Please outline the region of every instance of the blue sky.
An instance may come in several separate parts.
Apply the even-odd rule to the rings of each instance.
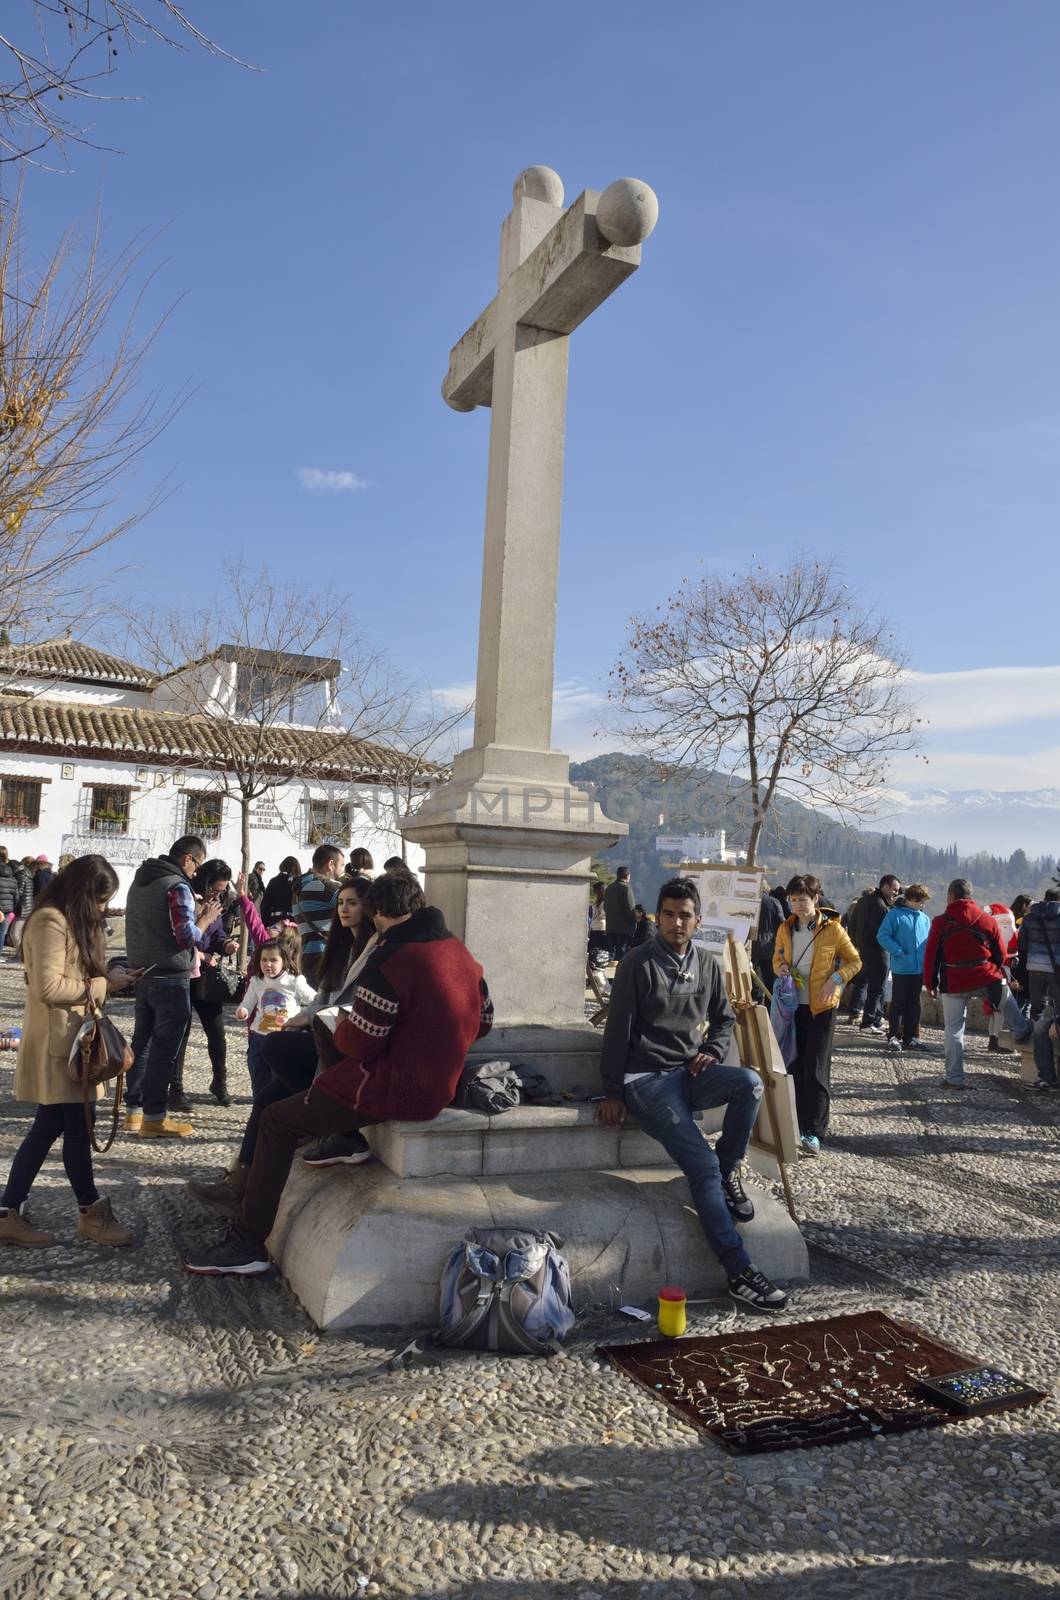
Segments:
[[[188,0],[190,14],[263,73],[150,44],[122,62],[114,86],[143,100],[99,109],[98,136],[124,153],[73,152],[73,176],[34,176],[28,194],[33,242],[91,215],[98,195],[114,245],[148,229],[152,309],[174,306],[149,360],[151,386],[193,393],[127,489],[130,502],[167,471],[175,491],[125,549],[131,597],[191,595],[224,617],[219,558],[242,551],[278,576],[335,585],[411,670],[441,688],[473,678],[489,413],[454,414],[438,396],[449,348],[495,292],[498,233],[518,171],[540,161],[560,171],[569,197],[632,174],[656,188],[662,212],[639,273],[572,338],[555,743],[587,755],[604,677],[620,649],[629,612],[660,602],[699,561],[783,563],[797,548],[840,557],[852,587],[898,619],[931,721],[927,772],[899,763],[895,778],[1010,789],[1055,783],[1060,764],[1060,646],[1052,626],[1060,497],[1060,216],[1055,205],[1060,15],[1055,3],[756,3],[457,5]],[[348,475],[349,487],[305,488],[299,470]],[[1031,682],[998,669],[1038,668]]]

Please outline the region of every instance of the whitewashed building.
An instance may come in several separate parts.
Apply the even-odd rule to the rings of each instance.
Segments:
[[[0,840],[13,858],[46,854],[54,865],[64,857],[100,852],[111,861],[120,879],[117,908],[141,860],[165,852],[182,833],[202,835],[209,853],[240,869],[242,836],[241,757],[263,791],[249,803],[250,860],[264,860],[270,876],[289,854],[307,868],[316,844],[368,847],[379,871],[385,858],[403,851],[394,823],[413,792],[429,783],[431,768],[416,773],[405,756],[343,732],[334,722],[340,662],[221,645],[207,657],[159,678],[134,664],[68,638],[38,645],[0,648]],[[422,867],[422,852],[412,844],[406,851],[412,868]]]

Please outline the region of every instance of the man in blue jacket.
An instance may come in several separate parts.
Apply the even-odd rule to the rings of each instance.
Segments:
[[[927,1049],[918,1038],[925,952],[931,922],[923,909],[931,895],[923,885],[911,884],[905,890],[902,899],[887,912],[877,932],[878,944],[889,955],[892,984],[887,1049],[894,1054],[911,1049]]]

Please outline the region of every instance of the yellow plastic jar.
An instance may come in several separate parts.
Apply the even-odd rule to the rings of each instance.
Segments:
[[[686,1293],[682,1286],[668,1285],[660,1289],[658,1299],[658,1325],[660,1333],[666,1337],[678,1337],[684,1333],[687,1325],[686,1314]]]

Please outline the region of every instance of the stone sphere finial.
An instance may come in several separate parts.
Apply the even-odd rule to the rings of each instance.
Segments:
[[[597,224],[603,234],[613,245],[629,247],[642,243],[651,234],[658,220],[659,202],[653,190],[647,184],[633,178],[622,178],[610,184],[601,195],[596,210]]]
[[[564,187],[560,176],[552,169],[546,166],[531,166],[520,173],[513,187],[513,198],[516,203],[523,197],[539,200],[558,207],[564,205]]]

